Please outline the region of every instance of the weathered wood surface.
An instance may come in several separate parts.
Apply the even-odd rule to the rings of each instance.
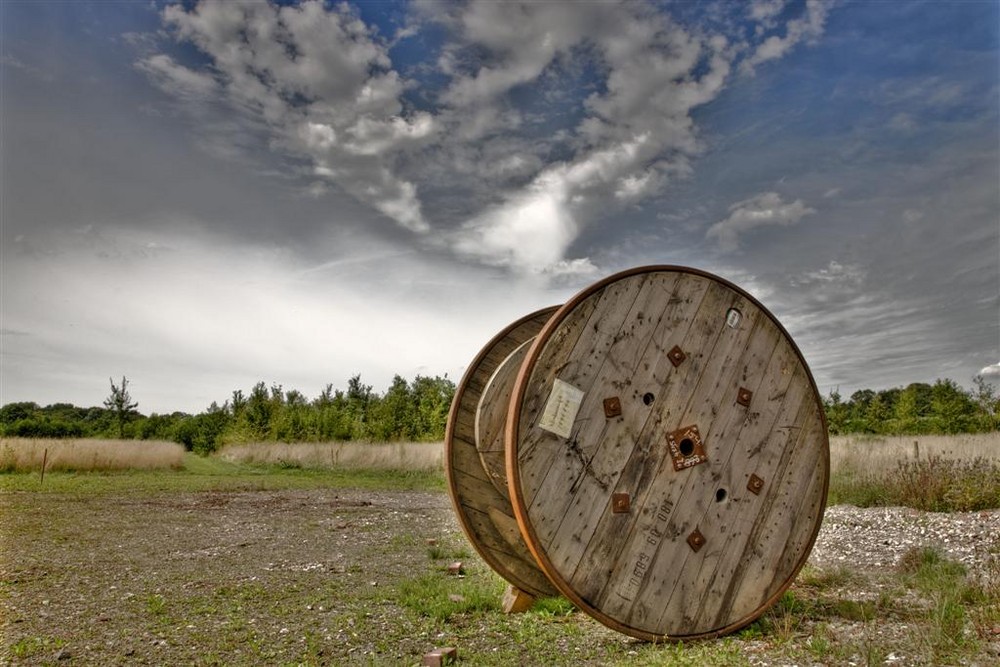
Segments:
[[[799,351],[775,318],[748,294],[716,276],[677,267],[645,267],[613,276],[581,292],[548,321],[528,351],[510,401],[505,442],[509,494],[523,537],[541,567],[560,591],[595,618],[618,630],[643,639],[690,638],[719,635],[751,622],[781,595],[805,562],[822,520],[829,472],[828,442],[819,394]],[[584,392],[568,439],[545,429],[542,418],[557,378]],[[668,434],[695,424],[708,460],[676,470],[667,445]],[[621,414],[606,414],[605,399],[618,399]],[[628,510],[616,512],[612,500],[627,498]],[[756,494],[748,487],[752,476],[764,481]],[[675,347],[683,351],[684,361],[670,358]],[[739,322],[726,319],[732,309],[739,311]]]
[[[533,339],[556,309],[549,308],[531,314],[507,327],[486,345],[469,367],[457,388],[450,411],[445,435],[445,465],[450,494],[459,522],[472,545],[492,569],[518,589],[534,597],[555,596],[556,591],[528,550],[521,535],[508,496],[498,491],[485,468],[476,446],[475,425],[481,397],[496,369],[522,344]]]
[[[488,381],[479,401],[475,417],[475,442],[485,471],[499,493],[509,500],[506,477],[504,432],[510,399],[520,366],[534,337],[519,346],[501,362]]]

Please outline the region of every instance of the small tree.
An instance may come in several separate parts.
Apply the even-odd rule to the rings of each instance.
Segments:
[[[124,438],[125,425],[130,414],[138,407],[138,403],[133,401],[127,389],[128,381],[123,374],[121,385],[116,387],[113,379],[109,378],[111,386],[111,393],[108,398],[104,401],[104,405],[111,413],[117,425],[118,433],[118,438]]]

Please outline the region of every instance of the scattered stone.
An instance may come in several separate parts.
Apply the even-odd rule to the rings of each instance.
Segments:
[[[459,575],[464,574],[464,568],[463,563],[459,561],[455,561],[448,566],[448,574],[453,575]]]
[[[421,665],[424,667],[443,667],[454,663],[457,659],[457,649],[453,647],[446,647],[444,648],[437,648],[430,652],[424,655]]]

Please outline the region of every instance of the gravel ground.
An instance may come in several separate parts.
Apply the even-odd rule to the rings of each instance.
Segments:
[[[182,493],[135,497],[10,493],[0,495],[0,625],[4,639],[0,664],[418,664],[423,653],[444,642],[456,643],[472,664],[602,664],[656,661],[661,648],[632,641],[577,613],[564,618],[525,614],[508,617],[497,612],[454,617],[446,621],[424,618],[399,603],[400,585],[427,572],[440,572],[454,558],[465,560],[469,583],[490,582],[492,575],[471,551],[455,520],[448,497],[440,493],[322,490]],[[901,508],[862,509],[841,505],[829,509],[808,566],[813,572],[847,568],[860,574],[839,589],[822,593],[838,600],[868,600],[889,586],[899,558],[914,546],[933,546],[966,565],[972,577],[1000,576],[996,563],[1000,549],[1000,510],[962,514],[933,514]],[[746,633],[703,647],[754,665],[803,664],[865,664],[864,646],[884,664],[935,664],[914,645],[917,630],[899,613],[863,620],[838,617],[791,619],[788,633]],[[1000,664],[1000,627],[971,655],[963,654],[962,664]],[[819,635],[835,647],[823,652],[813,645]],[[434,540],[438,554],[429,557],[427,540]]]
[[[965,565],[973,576],[985,576],[991,553],[995,559],[1000,545],[1000,511],[988,511],[965,513],[930,513],[902,507],[878,508],[858,508],[853,506],[841,505],[828,508],[809,562],[818,567],[845,566],[876,570],[896,566],[900,557],[914,547],[935,547],[949,558]]]

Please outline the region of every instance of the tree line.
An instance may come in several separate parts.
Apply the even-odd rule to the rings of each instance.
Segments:
[[[456,385],[446,377],[418,376],[409,382],[397,374],[385,393],[378,393],[357,374],[348,381],[346,392],[329,385],[312,401],[296,389],[285,390],[280,384],[257,383],[247,394],[238,389],[221,405],[214,401],[204,412],[195,415],[179,412],[146,416],[137,411],[138,403],[132,400],[125,377],[119,385],[111,380],[111,392],[103,407],[82,408],[63,403],[42,407],[32,402],[9,403],[0,408],[0,434],[14,437],[162,439],[181,443],[190,451],[206,454],[227,443],[280,441],[284,442],[367,441],[438,441],[443,439],[449,409]]]
[[[846,401],[836,390],[823,400],[830,434],[853,434],[918,435],[986,432],[1000,429],[1000,402],[995,387],[979,375],[973,379],[973,390],[965,390],[951,379],[937,380],[934,384],[914,383],[907,386],[877,391],[866,389],[855,391]]]
[[[331,383],[312,401],[298,391],[259,382],[247,393],[237,389],[220,405],[215,401],[202,413],[141,414],[129,391],[126,377],[118,384],[111,380],[111,392],[102,407],[80,408],[64,402],[43,407],[31,402],[9,403],[0,408],[0,435],[17,437],[162,439],[178,442],[191,451],[206,454],[227,443],[280,441],[285,442],[370,441],[439,441],[443,438],[455,384],[446,377],[418,376],[409,382],[397,374],[385,393],[377,393],[357,375],[349,379],[346,390],[334,389]],[[912,435],[967,433],[1000,430],[1000,400],[994,387],[978,375],[971,391],[948,379],[877,391],[866,389],[856,391],[846,400],[835,390],[822,400],[831,434],[855,434]]]

